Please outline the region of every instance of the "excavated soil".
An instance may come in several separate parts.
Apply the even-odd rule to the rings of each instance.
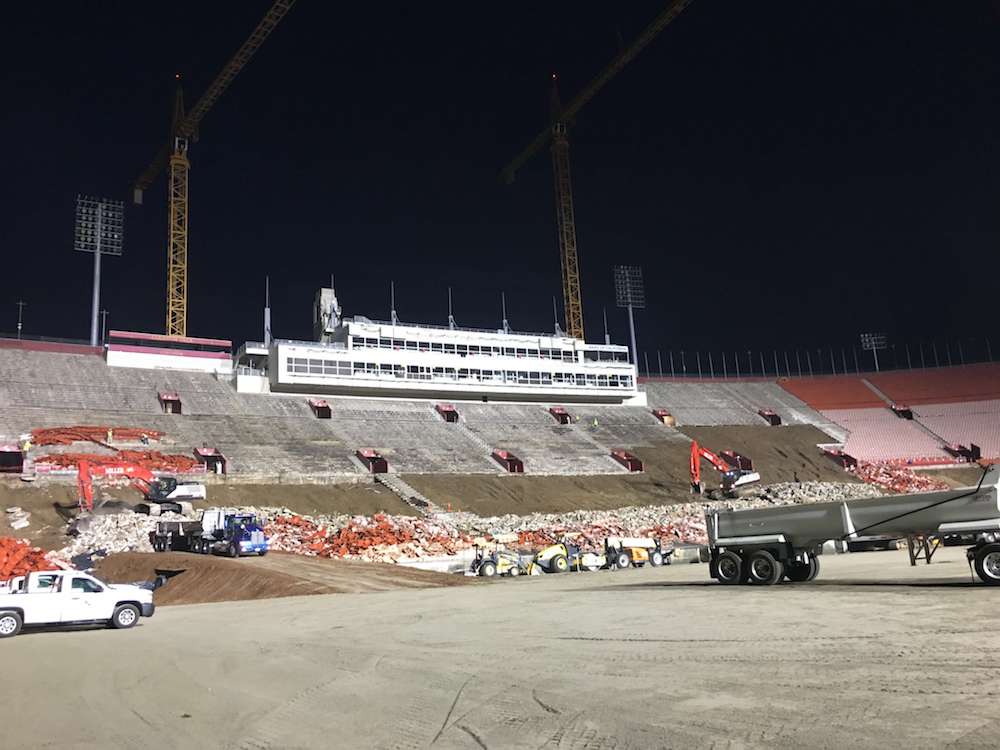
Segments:
[[[630,506],[690,502],[689,467],[690,445],[679,440],[648,447],[628,448],[644,462],[644,473],[596,476],[463,475],[409,475],[405,478],[412,486],[443,507],[489,515],[508,513],[559,512],[574,510],[604,510]],[[816,444],[830,442],[829,436],[814,427],[796,425],[784,427],[683,427],[683,432],[715,451],[730,449],[752,458],[765,483],[816,480],[838,482],[859,481],[819,453]],[[711,477],[715,472],[707,462],[702,462],[703,477]]]
[[[777,427],[730,426],[697,427],[693,426],[681,427],[681,431],[716,453],[725,450],[732,450],[751,458],[764,484],[795,481],[796,477],[802,481],[857,482],[856,478],[842,469],[818,450],[816,444],[831,443],[831,438],[825,433],[810,425],[792,425]],[[713,471],[707,462],[702,463],[702,473]]]
[[[928,470],[920,469],[917,473],[943,481],[953,488],[963,487],[976,486],[982,477],[983,471],[979,466],[965,466],[945,469],[932,469]]]
[[[405,589],[461,585],[472,579],[393,565],[309,557],[273,552],[264,557],[229,558],[181,553],[129,553],[110,555],[96,564],[95,575],[110,583],[130,583],[154,579],[159,572],[168,575],[167,583],[155,591],[154,599],[157,605],[185,604],[264,599],[288,596],[342,593],[361,593]]]

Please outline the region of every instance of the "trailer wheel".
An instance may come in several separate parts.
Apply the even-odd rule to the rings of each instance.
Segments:
[[[741,558],[735,553],[727,550],[719,554],[718,559],[715,565],[717,579],[721,584],[732,585],[741,583],[743,579],[743,564]]]
[[[994,543],[985,545],[976,551],[974,559],[974,565],[976,573],[984,583],[991,585],[1000,585],[1000,544]]]
[[[654,550],[650,556],[650,564],[654,567],[658,567],[663,565],[664,559],[662,554],[659,550]]]
[[[0,613],[0,638],[6,638],[15,636],[20,632],[23,622],[21,615],[15,611],[4,611]]]
[[[806,562],[797,561],[784,565],[784,576],[791,582],[799,583],[812,581],[817,576],[819,569],[819,560],[815,555],[809,554]]]
[[[780,581],[784,573],[782,564],[769,552],[765,550],[758,550],[751,555],[748,561],[748,578],[751,583],[759,585],[774,585]]]

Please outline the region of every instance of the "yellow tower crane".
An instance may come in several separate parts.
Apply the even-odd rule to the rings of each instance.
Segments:
[[[622,50],[602,72],[596,77],[565,107],[561,106],[553,78],[552,113],[550,125],[539,133],[524,150],[501,171],[501,179],[508,184],[513,182],[517,172],[525,163],[551,141],[551,146],[556,204],[556,214],[562,273],[566,330],[571,337],[584,339],[584,329],[576,234],[570,173],[568,129],[578,112],[670,23],[690,4],[693,0],[671,0],[664,9],[630,45]]]
[[[142,205],[143,193],[168,165],[168,221],[166,335],[187,336],[188,226],[189,211],[188,190],[190,163],[188,157],[189,142],[198,140],[200,123],[202,119],[294,4],[295,0],[276,0],[250,36],[225,65],[189,112],[184,111],[183,96],[178,82],[173,116],[169,138],[134,185],[134,203]]]

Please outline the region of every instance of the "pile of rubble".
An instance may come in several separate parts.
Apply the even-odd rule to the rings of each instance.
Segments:
[[[36,458],[36,463],[42,463],[61,468],[76,468],[81,461],[86,461],[93,465],[100,465],[126,463],[140,466],[151,471],[178,473],[189,472],[201,466],[199,462],[191,456],[180,454],[165,454],[158,451],[120,450],[111,455],[90,453],[64,453],[43,455]]]
[[[79,519],[75,524],[75,537],[70,544],[58,551],[57,556],[66,559],[73,559],[79,556],[104,556],[113,553],[131,551],[152,552],[153,548],[150,541],[150,532],[155,530],[157,522],[161,520],[190,520],[181,515],[173,513],[165,513],[158,517],[128,512],[111,514],[95,515]]]
[[[30,513],[17,506],[13,506],[6,509],[6,520],[11,529],[16,530],[24,529],[30,525]]]
[[[5,580],[14,576],[25,575],[30,572],[37,571],[53,570],[67,566],[59,560],[58,556],[51,553],[45,553],[42,549],[32,546],[27,540],[8,537],[0,537],[0,581]]]
[[[91,442],[103,445],[112,440],[126,442],[138,442],[144,437],[153,440],[160,440],[165,433],[156,430],[130,427],[80,425],[64,427],[40,428],[31,431],[32,443],[38,446],[59,445],[69,445],[75,442]]]
[[[946,490],[950,487],[943,481],[917,473],[911,469],[906,467],[893,466],[885,464],[860,463],[851,471],[867,484],[876,486],[890,494],[905,494],[918,492]]]
[[[441,521],[380,514],[373,517],[354,517],[341,524],[329,518],[326,523],[298,515],[276,515],[266,525],[265,530],[271,549],[313,556],[363,559],[372,562],[396,562],[401,559],[417,559],[430,556],[452,555],[473,545],[471,537],[458,531],[455,527]]]

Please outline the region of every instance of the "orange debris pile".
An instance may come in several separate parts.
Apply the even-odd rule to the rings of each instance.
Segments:
[[[31,546],[26,540],[20,540],[9,537],[0,537],[0,580],[4,580],[36,571],[54,570],[61,567],[46,557],[46,553],[39,548]]]
[[[891,494],[903,494],[919,492],[948,490],[948,484],[940,480],[917,473],[910,468],[894,466],[887,464],[859,463],[853,472],[864,482],[878,487]]]
[[[110,429],[114,440],[128,442],[139,441],[143,435],[152,440],[160,440],[165,433],[156,430],[140,428],[115,426],[98,426],[81,425],[64,427],[42,428],[32,430],[32,442],[37,446],[56,445],[69,445],[75,442],[89,442],[104,444],[107,439],[107,434]]]
[[[78,453],[49,454],[38,457],[35,461],[61,468],[76,468],[81,461],[86,461],[94,465],[100,465],[126,463],[137,465],[152,471],[171,472],[178,473],[191,471],[201,465],[197,460],[190,456],[179,454],[166,454],[156,451],[122,450],[113,455]]]
[[[296,515],[275,517],[264,529],[272,549],[319,557],[357,558],[375,562],[395,562],[401,558],[414,558],[442,555],[451,555],[472,546],[472,539],[435,522],[407,517],[392,517],[380,514],[373,517],[355,517],[344,527],[337,529],[320,526],[314,522]]]

